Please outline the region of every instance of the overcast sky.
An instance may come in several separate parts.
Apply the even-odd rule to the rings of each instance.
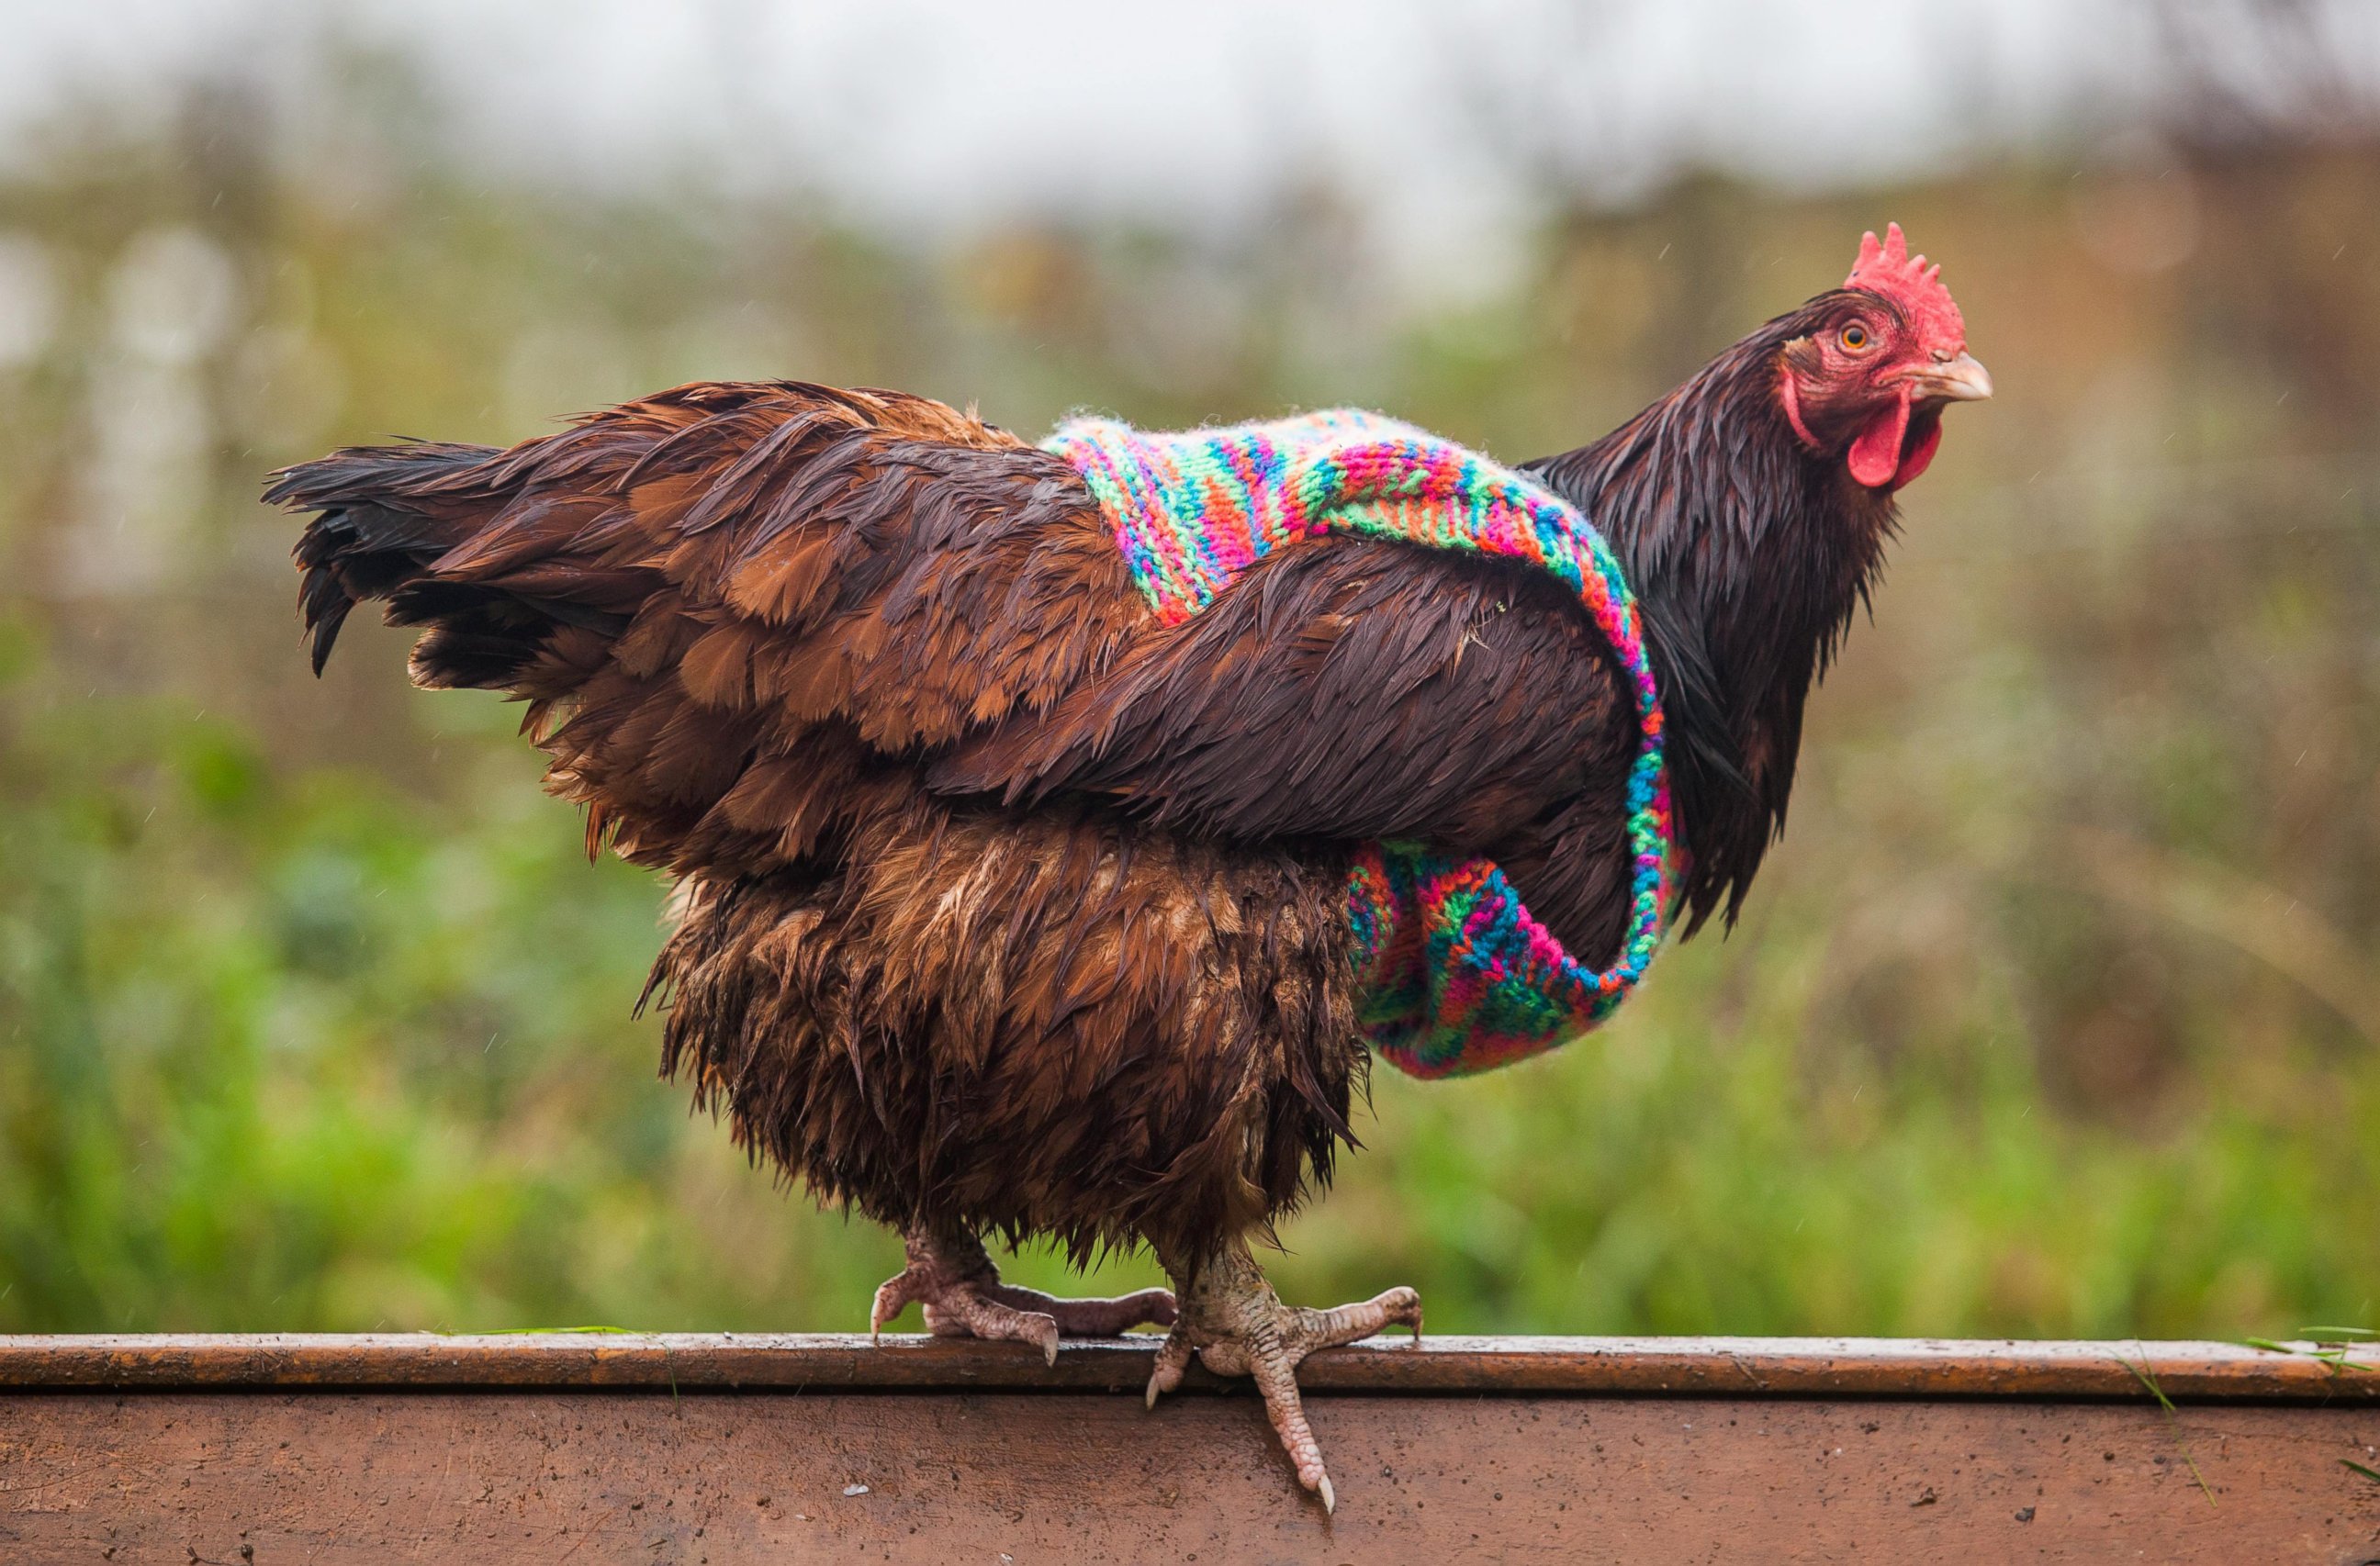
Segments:
[[[1844,184],[1925,170],[2031,139],[2087,139],[2126,120],[2156,88],[2145,0],[1202,0],[1196,3],[716,0],[0,0],[0,160],[71,101],[134,118],[173,100],[161,87],[199,71],[256,79],[301,112],[335,45],[402,56],[431,92],[438,140],[504,176],[628,183],[692,177],[738,188],[794,184],[823,191],[857,216],[900,225],[962,228],[1020,211],[1129,216],[1191,226],[1245,219],[1293,189],[1330,184],[1405,248],[1458,249],[1469,225],[1514,222],[1548,179],[1617,195],[1689,162],[1798,184]],[[2325,52],[2380,70],[2380,6],[2359,0],[2176,0],[2185,11],[2245,13],[2261,3],[2330,11]]]

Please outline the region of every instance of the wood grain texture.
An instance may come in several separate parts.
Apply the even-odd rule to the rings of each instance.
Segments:
[[[2174,1422],[2148,1402],[1309,1394],[1307,1408],[1341,1476],[1335,1518],[1295,1491],[1252,1396],[1181,1398],[1150,1414],[1132,1395],[836,1392],[281,1390],[18,1394],[0,1418],[0,1560],[146,1563],[648,1562],[1194,1560],[1976,1561],[2363,1562],[2380,1557],[2380,1487],[2343,1464],[2373,1461],[2380,1407],[2187,1404]]]
[[[2380,1469],[2380,1373],[2230,1344],[1749,1339],[1428,1339],[1421,1349],[1376,1342],[1318,1354],[1304,1366],[1308,1409],[1341,1480],[1335,1518],[1295,1491],[1255,1398],[1193,1374],[1197,1395],[1141,1408],[1150,1343],[1126,1339],[1068,1347],[1052,1370],[1018,1344],[831,1335],[0,1337],[0,1562],[209,1563],[592,1562],[1205,1560],[1982,1561],[2380,1562],[2380,1486],[2347,1464]],[[2170,1416],[2143,1390],[2137,1367],[2179,1405]]]

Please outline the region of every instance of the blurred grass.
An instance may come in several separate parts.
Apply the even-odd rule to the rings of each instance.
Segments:
[[[1467,1083],[1419,1085],[1385,1071],[1337,1191],[1284,1230],[1283,1293],[1317,1301],[1416,1283],[1439,1330],[2289,1335],[2305,1322],[2380,1320],[2380,149],[2359,145],[2193,153],[2163,169],[2012,167],[1858,199],[1798,199],[1693,180],[1627,212],[1572,212],[1548,229],[1512,296],[1416,320],[1367,294],[1326,210],[1229,244],[1023,225],[945,252],[898,249],[803,208],[486,190],[384,151],[328,176],[285,167],[219,105],[157,146],[67,135],[49,166],[0,187],[0,236],[45,314],[0,382],[0,1329],[514,1328],[549,1321],[738,1329],[856,1328],[898,1244],[774,1188],[654,1074],[656,1026],[628,1014],[658,937],[659,885],[617,863],[589,867],[499,701],[403,688],[400,637],[359,625],[322,685],[303,674],[284,552],[293,529],[251,499],[266,467],[387,432],[509,442],[554,415],[693,377],[776,373],[925,390],[1028,431],[1083,404],[1160,424],[1342,400],[1384,406],[1515,458],[1592,437],[1750,325],[1840,276],[1860,228],[1897,215],[1946,267],[2002,397],[1957,413],[1876,609],[1816,703],[1791,830],[1734,936],[1673,949],[1617,1025],[1558,1056]],[[2150,268],[2095,220],[2109,210],[2194,237]],[[1031,1255],[1012,1275],[1064,1287],[1053,1257]]]

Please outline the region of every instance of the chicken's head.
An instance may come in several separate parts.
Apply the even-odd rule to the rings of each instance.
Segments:
[[[1993,384],[1983,366],[1967,352],[1961,311],[1924,256],[1910,257],[1901,229],[1893,223],[1881,242],[1873,232],[1864,235],[1859,259],[1841,289],[1822,296],[1804,308],[1804,330],[1786,344],[1781,356],[1780,401],[1796,434],[1809,450],[1843,459],[1853,480],[1870,489],[1896,490],[1924,472],[1940,442],[1940,412],[1949,402],[1988,398]]]

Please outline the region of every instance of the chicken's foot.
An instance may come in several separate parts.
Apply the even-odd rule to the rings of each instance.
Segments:
[[[1016,1340],[1039,1347],[1047,1363],[1054,1363],[1062,1337],[1111,1337],[1145,1323],[1169,1327],[1176,1321],[1175,1296],[1167,1289],[1149,1289],[1116,1298],[1065,1299],[1002,1281],[994,1265],[978,1238],[960,1231],[917,1228],[904,1235],[908,1265],[877,1290],[871,1311],[871,1340],[911,1302],[922,1303],[927,1329],[938,1336]]]
[[[1327,1511],[1335,1511],[1335,1495],[1317,1441],[1304,1413],[1293,1369],[1313,1350],[1351,1343],[1380,1332],[1392,1323],[1411,1326],[1417,1345],[1422,1332],[1422,1307],[1416,1292],[1407,1286],[1390,1289],[1368,1301],[1325,1310],[1283,1306],[1242,1240],[1234,1239],[1200,1262],[1189,1277],[1174,1272],[1184,1304],[1160,1352],[1145,1395],[1149,1405],[1179,1384],[1194,1352],[1208,1369],[1220,1376],[1251,1376],[1264,1399],[1270,1423],[1293,1463],[1300,1485],[1319,1496]]]

